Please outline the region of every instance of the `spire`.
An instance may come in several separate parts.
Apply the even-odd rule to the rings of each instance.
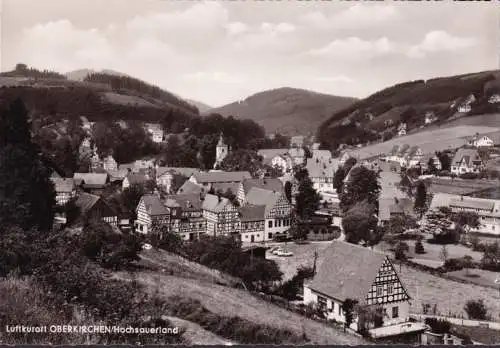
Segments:
[[[221,131],[219,141],[217,145],[218,146],[225,146],[222,133]]]

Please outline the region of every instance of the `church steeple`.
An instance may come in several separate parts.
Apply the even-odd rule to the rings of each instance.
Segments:
[[[223,139],[223,135],[221,131],[219,139],[217,146],[217,147],[221,147],[226,146]]]
[[[228,146],[224,141],[222,131],[220,134],[219,140],[216,147],[216,160],[214,164],[214,169],[215,169],[220,165],[224,158],[228,155],[229,151],[229,147]]]

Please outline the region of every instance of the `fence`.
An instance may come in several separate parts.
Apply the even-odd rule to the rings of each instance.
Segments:
[[[472,327],[478,327],[489,328],[495,330],[500,330],[500,323],[498,322],[484,321],[474,320],[459,318],[444,316],[433,315],[417,314],[410,314],[410,317],[419,321],[423,321],[427,318],[434,318],[438,319],[445,320],[453,324],[458,325]]]

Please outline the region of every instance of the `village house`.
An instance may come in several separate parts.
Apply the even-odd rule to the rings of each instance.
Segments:
[[[73,178],[76,186],[80,188],[84,191],[91,194],[98,195],[102,194],[104,190],[109,182],[109,175],[106,173],[74,173]]]
[[[436,120],[437,122],[437,117],[436,117],[434,112],[430,111],[425,113],[424,123],[426,124],[430,124],[435,122]]]
[[[207,234],[214,237],[219,236],[235,236],[239,235],[240,229],[240,222],[238,209],[230,200],[219,195],[206,194],[203,200],[202,206],[203,212],[203,216],[206,220],[207,228]]]
[[[119,170],[111,171],[107,171],[107,173],[109,176],[110,183],[118,184],[121,186],[123,181],[125,178],[129,173],[130,172],[126,169],[117,169]]]
[[[75,205],[79,208],[81,217],[84,217],[88,219],[96,219],[101,220],[113,226],[118,226],[118,215],[110,205],[104,200],[100,197],[96,195],[87,193],[83,193],[79,194],[75,201]]]
[[[421,166],[422,170],[425,170],[429,169],[429,164],[432,163],[432,164],[438,171],[442,170],[442,166],[440,160],[436,154],[427,154],[422,157],[422,158],[420,162],[420,168]]]
[[[317,150],[312,150],[312,158],[316,160],[317,159],[323,162],[327,162],[331,160],[332,159],[332,155],[330,151],[328,150],[323,150],[315,149]]]
[[[160,143],[164,141],[164,132],[161,125],[159,124],[155,124],[147,123],[143,126],[145,131],[149,136],[152,141],[156,143]]]
[[[294,147],[290,148],[288,153],[289,155],[292,159],[294,165],[302,165],[304,164],[306,159],[305,154],[305,150],[302,148],[292,148]]]
[[[500,103],[500,95],[498,94],[494,94],[490,96],[488,100],[488,103],[493,104],[495,104]]]
[[[113,157],[114,156],[108,155],[110,156],[105,157],[103,161],[103,169],[108,172],[111,171],[117,171],[118,169],[118,164]]]
[[[480,198],[464,196],[454,194],[440,193],[434,193],[429,210],[438,211],[440,207],[449,207],[455,214],[461,211],[477,213],[480,225],[477,229],[473,229],[470,231],[500,236],[500,200]]]
[[[356,158],[354,156],[347,152],[343,152],[345,153],[341,154],[339,161],[339,165],[342,166],[344,166],[348,159],[352,158]]]
[[[76,197],[76,187],[75,182],[73,178],[63,178],[51,177],[51,180],[54,186],[56,193],[56,201],[57,205],[62,206],[66,205],[72,198]]]
[[[246,204],[246,197],[249,191],[253,188],[259,188],[264,189],[270,191],[274,191],[284,193],[284,186],[281,180],[274,178],[262,178],[258,179],[247,179],[242,181],[239,185],[237,192],[237,197],[238,203],[242,206]]]
[[[339,161],[330,159],[326,161],[322,161],[319,159],[310,158],[307,160],[306,169],[307,169],[314,188],[318,193],[323,192],[331,192],[335,191],[333,184],[333,178],[335,173],[339,166]]]
[[[225,144],[222,133],[221,132],[219,139],[219,140],[216,146],[216,157],[213,168],[216,169],[220,166],[223,160],[228,156],[230,151],[230,147],[226,144]]]
[[[451,166],[451,173],[458,175],[466,173],[476,173],[480,172],[483,167],[483,163],[479,154],[476,149],[470,149],[462,148],[458,150],[453,158]]]
[[[180,175],[186,177],[188,180],[194,173],[198,173],[201,171],[196,168],[169,167],[156,167],[155,172],[155,178],[157,186],[163,191],[167,193],[171,193],[171,189],[175,174],[176,175]]]
[[[147,174],[141,173],[128,173],[124,179],[123,178],[122,186],[123,191],[133,185],[145,185],[150,179],[150,178]]]
[[[495,145],[492,139],[487,136],[479,136],[477,133],[476,135],[470,138],[468,142],[468,146],[473,146],[477,148],[486,147],[492,147]]]
[[[369,168],[377,172],[386,172],[401,173],[402,168],[400,163],[399,162],[383,160],[379,159],[375,159],[369,163]]]
[[[255,206],[265,206],[264,214],[265,221],[264,232],[264,241],[272,240],[275,235],[279,235],[285,233],[290,228],[292,220],[292,210],[291,205],[283,192],[267,190],[256,187],[254,187],[247,193],[246,200],[247,204]]]
[[[409,319],[410,309],[410,296],[405,286],[400,279],[393,264],[387,255],[364,247],[340,241],[333,241],[331,246],[327,248],[317,272],[312,280],[304,283],[304,304],[313,303],[326,313],[327,318],[345,324],[345,313],[342,308],[343,303],[348,299],[359,301],[357,306],[367,311],[379,309],[383,317],[382,327],[375,328],[362,311],[355,313],[354,322],[349,326],[356,331],[366,328],[371,336],[378,339],[392,337],[399,335],[407,336],[407,340],[419,342],[421,334],[428,328],[420,323],[411,323]]]
[[[321,144],[316,142],[311,145],[311,150],[319,150],[320,146],[320,145]]]
[[[290,140],[290,147],[293,148],[302,148],[305,144],[305,136],[297,135],[299,136],[292,136]]]
[[[136,209],[137,218],[134,224],[136,231],[143,234],[149,234],[151,230],[154,225],[165,225],[169,226],[170,222],[170,212],[166,206],[163,203],[158,195],[151,194],[147,194],[142,196]]]
[[[398,130],[398,136],[403,136],[407,134],[407,127],[406,123],[401,123],[398,127],[397,132]]]
[[[238,184],[246,179],[250,179],[251,177],[250,173],[246,171],[235,172],[215,171],[209,172],[201,172],[195,173],[190,177],[189,181],[195,184],[200,185],[205,188],[206,192],[210,190],[214,184],[229,183],[233,183]]]
[[[420,147],[416,146],[411,146],[407,144],[401,145],[394,145],[393,147],[386,157],[386,160],[392,162],[397,162],[401,167],[410,168],[419,165],[424,155]]]
[[[383,225],[388,224],[392,217],[401,216],[408,216],[415,217],[414,205],[412,200],[407,197],[395,197],[391,198],[385,197],[379,198],[379,211],[378,215],[379,221],[379,225]]]
[[[239,208],[240,220],[241,221],[240,238],[242,242],[248,242],[252,243],[257,242],[265,242],[265,205],[252,205],[248,204],[244,206]]]
[[[200,235],[205,234],[207,230],[207,223],[203,215],[202,203],[203,201],[203,196],[198,194],[182,194],[180,195],[170,195],[165,198],[165,205],[170,212],[170,225],[173,232],[178,233],[182,239],[191,241],[197,239],[199,239]]]
[[[472,94],[471,94],[458,104],[458,106],[457,111],[461,113],[467,113],[471,111],[471,105],[476,99],[474,95]]]

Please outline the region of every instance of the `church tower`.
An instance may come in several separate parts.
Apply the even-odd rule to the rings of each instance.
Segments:
[[[229,152],[229,147],[224,142],[223,137],[221,132],[219,140],[216,147],[216,159],[214,165],[214,169],[218,169],[217,168],[222,162]]]

